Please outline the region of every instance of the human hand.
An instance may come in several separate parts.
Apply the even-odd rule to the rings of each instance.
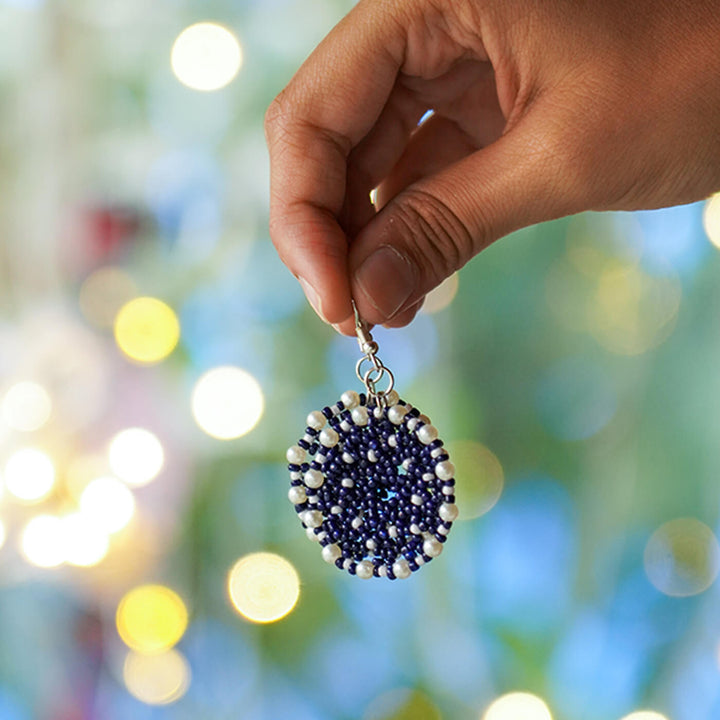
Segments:
[[[520,227],[589,209],[602,210],[651,208],[696,201],[720,188],[720,4],[715,0],[606,0],[594,3],[559,0],[362,0],[322,42],[267,111],[266,128],[271,160],[270,234],[283,261],[299,279],[318,315],[344,333],[354,333],[350,298],[355,298],[361,316],[370,323],[403,326],[414,317],[426,293],[496,239]],[[435,114],[418,127],[419,119],[431,108]],[[370,200],[370,191],[377,188],[376,207]]]

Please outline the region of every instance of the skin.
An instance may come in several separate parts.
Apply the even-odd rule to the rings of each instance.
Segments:
[[[271,161],[270,235],[283,261],[296,276],[320,317],[344,333],[353,334],[351,296],[365,321],[396,327],[410,323],[428,292],[498,238],[521,227],[586,210],[626,210],[654,208],[700,200],[720,188],[720,1],[706,0],[361,0],[318,46],[266,112],[266,131]],[[435,114],[418,127],[418,121],[429,108]]]

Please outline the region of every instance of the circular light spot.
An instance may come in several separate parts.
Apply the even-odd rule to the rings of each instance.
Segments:
[[[538,697],[532,694],[521,692],[513,692],[497,698],[488,708],[483,716],[483,720],[552,720],[552,716],[546,703]]]
[[[164,464],[164,452],[161,443],[153,433],[143,428],[129,428],[118,433],[112,440],[109,447],[109,461],[111,469],[116,475],[129,484],[135,486],[145,485],[157,476]]]
[[[504,474],[502,466],[498,459],[488,448],[477,442],[467,440],[448,443],[448,452],[456,468],[455,474],[457,503],[461,510],[460,519],[473,519],[485,514],[496,504],[502,493],[504,482]]]
[[[127,525],[133,516],[135,509],[135,501],[132,492],[120,481],[111,477],[100,477],[91,481],[81,493],[79,503],[81,512],[92,522],[104,532],[111,533],[118,531]]]
[[[703,225],[708,238],[713,245],[720,248],[720,193],[716,193],[705,204],[703,215]]]
[[[140,701],[152,705],[166,705],[176,701],[184,695],[190,685],[190,670],[188,662],[180,652],[173,648],[159,654],[147,655],[130,651],[127,656],[123,668],[123,678],[129,692]]]
[[[175,645],[183,635],[187,627],[188,615],[184,602],[174,591],[162,585],[144,585],[129,591],[119,603],[116,615],[116,622],[119,635],[130,648],[139,652],[153,654],[167,650]]]
[[[694,518],[680,518],[662,525],[650,538],[645,548],[644,557],[645,570],[650,581],[658,590],[670,596],[685,597],[699,594],[708,589],[716,579],[720,570],[720,546],[712,530],[705,524]]]
[[[138,294],[137,288],[134,282],[127,273],[116,267],[105,267],[97,270],[87,277],[80,289],[79,300],[80,309],[89,322],[98,328],[111,328],[119,309]]]
[[[457,293],[459,286],[459,279],[457,273],[453,273],[438,286],[428,293],[425,298],[422,308],[422,312],[433,314],[445,309],[452,303]]]
[[[123,305],[116,316],[114,328],[116,342],[124,354],[129,358],[143,364],[153,364],[162,361],[173,351],[180,337],[180,326],[175,312],[165,303],[153,297],[138,297]]]
[[[255,553],[241,558],[230,571],[228,577],[228,589],[230,600],[238,612],[248,620],[258,623],[268,623],[276,621],[287,615],[296,605],[300,590],[300,582],[298,574],[293,565],[281,556],[270,553]]]
[[[37,448],[27,447],[18,450],[11,455],[5,466],[5,485],[9,493],[24,502],[31,503],[38,502],[46,498],[53,489],[55,482],[55,469],[51,460],[47,454]]]
[[[240,368],[229,366],[222,366],[209,371],[198,379],[192,394],[192,411],[197,424],[209,435],[218,439],[231,439],[240,437],[251,431],[259,421],[264,411],[264,399],[260,385],[254,377]]]
[[[7,425],[19,431],[30,432],[40,429],[49,419],[52,409],[52,403],[50,397],[45,389],[37,383],[27,381],[17,383],[10,387],[2,400],[2,416]]]
[[[629,714],[625,716],[622,720],[667,720],[666,716],[656,712],[652,711],[637,711]]]
[[[40,515],[31,519],[22,531],[20,538],[20,548],[23,555],[30,563],[39,567],[48,568],[59,566],[64,562],[63,526],[61,521],[58,517],[47,515]]]
[[[99,564],[105,557],[109,549],[109,538],[96,523],[90,520],[81,513],[74,513],[62,518],[62,526],[64,554],[65,562],[80,567],[89,567]]]
[[[399,688],[384,693],[375,699],[368,707],[363,715],[363,720],[442,720],[442,716],[440,711],[430,698],[418,690],[407,688]]]
[[[180,82],[192,89],[202,91],[211,91],[223,88],[235,78],[242,64],[242,51],[236,36],[226,28],[216,23],[202,22],[187,27],[176,39],[171,50],[171,65],[174,73]]]

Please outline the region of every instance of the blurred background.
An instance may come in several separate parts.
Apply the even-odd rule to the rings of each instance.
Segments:
[[[267,236],[268,166],[262,128],[264,109],[316,43],[351,6],[346,0],[161,0],[0,0],[0,544],[0,720],[221,720],[712,720],[720,717],[720,552],[717,536],[720,501],[720,200],[655,212],[580,216],[519,232],[497,244],[430,295],[422,312],[406,330],[376,331],[382,359],[394,371],[401,395],[432,417],[456,462],[460,513],[442,557],[405,581],[358,580],[323,563],[288,503],[285,449],[303,433],[306,414],[359,387],[354,375],[357,345],[320,323],[275,255]]]

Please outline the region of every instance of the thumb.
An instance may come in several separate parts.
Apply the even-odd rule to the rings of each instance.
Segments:
[[[352,292],[361,316],[371,324],[386,324],[395,318],[397,325],[412,318],[413,313],[406,311],[420,301],[422,297],[495,240],[518,228],[583,210],[581,186],[568,142],[556,129],[565,125],[550,113],[546,118],[533,108],[518,124],[494,143],[407,187],[390,201],[362,230],[351,244],[349,262]]]

